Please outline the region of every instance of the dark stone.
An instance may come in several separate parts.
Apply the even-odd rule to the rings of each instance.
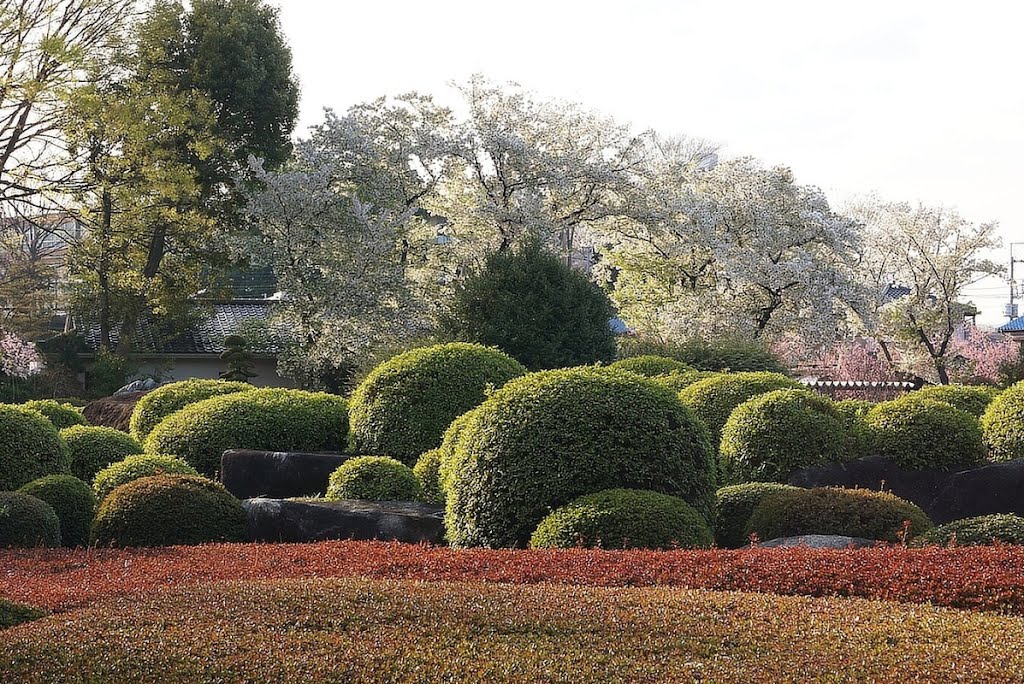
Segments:
[[[757,548],[783,548],[800,547],[824,549],[840,549],[874,547],[879,543],[870,539],[837,535],[828,535],[812,534],[790,537],[778,538],[757,544]]]
[[[227,450],[222,454],[221,469],[221,481],[229,492],[240,499],[259,497],[284,498],[322,495],[326,493],[329,475],[351,456],[334,453],[277,452],[249,450]]]
[[[415,502],[382,502],[355,500],[334,501],[318,500],[253,498],[242,502],[248,517],[248,529],[249,540],[267,542],[308,542],[339,539],[370,540],[390,540],[412,543],[426,542],[440,545],[444,539],[443,507]]]
[[[804,487],[835,486],[849,488],[883,489],[920,506],[936,525],[954,520],[996,513],[1008,513],[1024,515],[1024,459],[969,468],[907,470],[900,468],[884,457],[874,456],[851,461],[798,470],[790,477],[789,484]]]

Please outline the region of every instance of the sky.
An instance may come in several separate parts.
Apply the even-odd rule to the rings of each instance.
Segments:
[[[1024,157],[1024,42],[1018,38],[1024,11],[1008,0],[963,2],[900,0],[855,2],[644,0],[619,1],[525,0],[498,3],[439,0],[430,3],[387,0],[352,3],[329,0],[269,0],[280,8],[281,25],[293,51],[293,68],[303,88],[299,134],[322,119],[325,107],[343,111],[355,103],[416,90],[453,105],[457,98],[450,84],[480,73],[497,82],[516,82],[544,97],[575,101],[637,128],[712,140],[729,156],[755,156],[768,165],[790,166],[800,183],[822,187],[836,207],[852,196],[874,193],[885,199],[951,207],[973,222],[999,221],[1004,247],[990,257],[1008,264],[1010,242],[1024,242],[1021,161]],[[1009,293],[1005,279],[986,279],[967,291],[982,312],[978,322],[998,326]],[[1015,254],[1024,259],[1024,243]]]

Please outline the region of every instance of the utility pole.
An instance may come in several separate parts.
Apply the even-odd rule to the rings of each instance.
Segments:
[[[1016,290],[1015,267],[1015,263],[1024,263],[1024,259],[1015,258],[1014,253],[1014,245],[1021,246],[1024,242],[1012,242],[1009,244],[1010,252],[1009,275],[1009,285],[1010,289],[1009,296],[1009,302],[1004,309],[1004,315],[1011,320],[1018,317],[1018,307],[1015,300],[1017,292]]]

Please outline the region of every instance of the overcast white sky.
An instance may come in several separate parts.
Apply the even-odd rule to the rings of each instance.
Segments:
[[[1024,156],[1024,41],[1020,37],[1024,8],[1009,0],[849,2],[795,1],[514,0],[500,3],[463,0],[339,2],[331,0],[276,0],[302,87],[301,129],[320,120],[325,107],[340,110],[381,95],[418,90],[450,103],[455,97],[447,83],[479,72],[496,81],[516,81],[541,95],[577,101],[637,127],[710,139],[722,145],[726,154],[756,156],[766,163],[791,166],[799,182],[823,187],[836,206],[849,196],[874,191],[884,198],[953,206],[972,221],[999,220],[1004,242],[1024,241],[1021,160]],[[1008,289],[1000,280],[980,283],[971,293],[987,324],[1000,324]],[[1006,262],[1008,250],[992,255]]]

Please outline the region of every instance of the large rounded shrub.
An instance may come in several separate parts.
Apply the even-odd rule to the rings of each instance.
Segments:
[[[621,370],[644,376],[650,377],[668,374],[674,372],[691,371],[695,370],[685,363],[666,357],[650,355],[644,355],[619,360],[611,364],[610,368]]]
[[[745,534],[747,524],[754,510],[764,498],[775,493],[798,489],[790,485],[768,482],[753,482],[723,487],[716,492],[715,538],[717,545],[723,548],[737,548],[745,546],[749,543],[749,538]]]
[[[641,548],[646,549],[690,548],[707,548],[713,544],[713,537],[706,520],[682,499],[657,492],[631,489],[611,489],[580,497],[552,512],[541,521],[531,537],[530,546],[534,548],[572,548],[577,547],[615,549]]]
[[[340,466],[331,474],[325,498],[329,500],[356,499],[378,501],[414,501],[421,497],[422,491],[418,479],[412,469],[395,459],[381,456],[360,456],[348,460]]]
[[[861,489],[820,488],[810,489],[797,489],[772,494],[764,498],[753,511],[745,529],[745,535],[755,534],[763,541],[778,538],[813,534],[840,535],[886,541],[895,543],[913,538],[931,529],[932,524],[925,513],[917,506],[890,493]],[[909,521],[909,528],[904,529],[905,521]]]
[[[210,379],[190,379],[161,386],[141,397],[134,407],[129,423],[131,435],[141,442],[145,440],[154,427],[166,417],[190,404],[213,397],[251,390],[253,386],[247,383]]]
[[[195,469],[182,459],[170,455],[148,454],[127,456],[122,460],[112,464],[98,472],[93,481],[93,489],[97,497],[101,502],[111,491],[124,484],[145,477],[168,474],[195,475],[199,474]]]
[[[61,545],[60,523],[56,513],[49,504],[33,496],[20,492],[0,492],[0,548],[19,547],[35,547],[39,546],[56,547]]]
[[[988,449],[989,457],[994,461],[1008,461],[1024,457],[1024,380],[1005,390],[991,402],[982,416],[981,421],[984,442]]]
[[[0,404],[0,491],[16,489],[33,480],[46,475],[69,472],[69,457],[67,447],[54,426],[39,412],[18,406]]]
[[[900,467],[908,469],[941,468],[963,465],[977,465],[986,459],[979,422],[972,416],[946,403],[910,396],[879,404],[868,413],[865,419],[868,428],[871,449],[875,454],[887,457]]]
[[[203,474],[212,475],[219,469],[222,452],[228,449],[249,449],[283,451],[342,451],[348,429],[347,406],[345,399],[335,395],[276,388],[265,388],[215,397],[191,404],[167,417],[152,430],[144,445],[146,452],[175,455],[183,459]]]
[[[876,402],[858,399],[848,399],[835,402],[834,405],[843,421],[850,440],[850,447],[851,457],[855,458],[869,455],[872,450],[870,431],[867,425],[866,418],[867,414],[876,406]]]
[[[583,495],[614,488],[655,490],[683,498],[708,520],[713,517],[715,466],[706,429],[670,391],[626,373],[609,373],[588,367],[537,373],[511,381],[465,417],[450,457],[443,457],[442,478],[447,494],[446,526],[449,539],[456,546],[516,547],[525,545],[538,524],[550,511]]]
[[[134,480],[115,489],[100,504],[92,529],[92,543],[101,546],[151,546],[190,545],[214,542],[243,541],[246,529],[246,515],[241,503],[225,490],[222,485],[202,477],[186,475],[157,475]]]
[[[142,445],[131,436],[115,428],[98,426],[74,426],[63,430],[59,433],[68,446],[70,457],[70,468],[73,475],[83,480],[90,482],[101,469],[130,455],[143,453]]]
[[[917,546],[930,545],[948,545],[953,544],[960,546],[991,545],[997,543],[1019,545],[1024,545],[1024,517],[1010,514],[992,514],[953,521],[937,527],[916,538],[913,543]]]
[[[34,400],[23,403],[24,407],[37,411],[42,414],[59,430],[75,425],[86,425],[87,422],[80,408],[68,403],[64,403],[52,400]]]
[[[679,392],[679,397],[709,429],[714,447],[718,448],[724,426],[733,410],[741,404],[754,397],[774,390],[791,388],[798,389],[802,386],[795,381],[781,374],[764,372],[745,372],[718,375],[696,382]]]
[[[51,475],[33,481],[20,488],[19,492],[33,496],[50,505],[58,516],[62,545],[72,547],[88,545],[90,528],[97,503],[96,497],[89,485],[73,475]]]
[[[999,395],[999,390],[995,387],[976,385],[935,385],[924,387],[910,395],[917,398],[931,399],[949,404],[977,418],[983,415],[987,407]]]
[[[481,403],[490,387],[499,387],[509,380],[527,372],[521,364],[498,350],[474,344],[452,343],[415,349],[397,356],[375,368],[354,392],[351,399],[349,445],[352,451],[360,453],[387,454],[410,465],[422,453],[439,445],[444,432],[455,418]]]
[[[421,454],[412,470],[417,477],[422,493],[422,500],[428,503],[443,505],[445,498],[440,481],[441,451],[439,447]]]
[[[732,412],[723,429],[720,451],[721,466],[725,480],[731,482],[769,481],[785,482],[795,470],[845,460],[850,456],[850,441],[845,423],[830,400],[806,390],[787,389],[773,391],[755,397],[740,405]]]

